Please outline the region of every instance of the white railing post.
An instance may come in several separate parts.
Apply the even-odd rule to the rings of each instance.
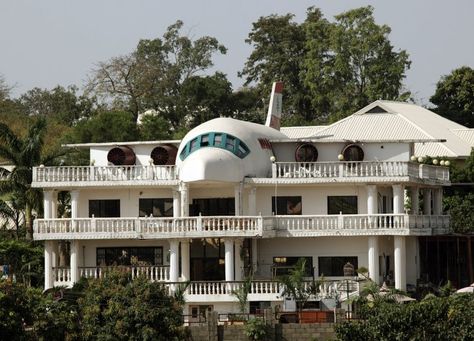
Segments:
[[[196,225],[197,231],[202,231],[202,221],[203,221],[202,219],[201,212],[200,212],[197,218],[197,227]]]

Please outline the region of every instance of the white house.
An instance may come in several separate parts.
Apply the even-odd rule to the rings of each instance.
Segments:
[[[191,281],[186,296],[188,314],[195,314],[210,308],[220,311],[237,311],[237,300],[231,293],[250,272],[254,274],[249,300],[252,308],[283,305],[282,290],[275,278],[291,269],[299,258],[306,258],[307,276],[326,279],[317,300],[351,295],[358,290],[358,281],[351,282],[348,288],[342,267],[349,262],[356,268],[367,267],[369,277],[378,283],[386,281],[403,290],[415,284],[420,275],[418,236],[445,234],[449,229],[449,217],[442,212],[442,187],[450,185],[448,168],[439,164],[429,165],[417,162],[417,156],[425,155],[428,147],[441,151],[432,155],[455,157],[448,152],[461,153],[457,142],[451,142],[471,133],[457,133],[465,127],[455,125],[450,135],[440,127],[448,122],[431,112],[411,104],[377,101],[349,117],[326,127],[302,127],[275,129],[271,127],[227,118],[213,119],[191,130],[181,141],[121,142],[73,145],[69,147],[90,149],[90,166],[38,167],[34,169],[33,186],[44,190],[44,219],[35,220],[34,239],[45,241],[45,288],[61,285],[70,285],[80,278],[105,276],[106,268],[121,265],[127,267],[133,276],[143,274],[153,281],[168,282],[171,290],[180,282]],[[69,191],[71,195],[71,218],[57,218],[57,191]],[[436,133],[426,127],[432,123],[440,128]],[[60,259],[60,248],[66,251],[67,259]]]

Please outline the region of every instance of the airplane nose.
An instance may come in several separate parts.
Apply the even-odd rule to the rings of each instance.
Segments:
[[[185,182],[202,181],[212,181],[235,182],[241,181],[243,177],[243,168],[242,161],[229,152],[215,148],[209,148],[196,151],[187,157],[179,166],[180,179]]]

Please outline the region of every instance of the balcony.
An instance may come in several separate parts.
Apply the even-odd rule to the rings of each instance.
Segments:
[[[36,219],[34,223],[34,239],[39,240],[101,239],[158,239],[181,238],[213,238],[236,237],[246,238],[257,237],[303,237],[336,236],[402,235],[428,235],[449,232],[449,216],[443,215],[375,214],[377,215],[322,215],[300,216],[270,216],[266,217],[258,216],[197,217],[163,218],[88,218],[66,219]]]
[[[435,166],[410,162],[396,161],[378,161],[344,162],[340,162],[311,162],[307,163],[291,162],[277,162],[273,164],[272,171],[272,178],[286,180],[289,182],[294,182],[302,179],[311,182],[325,182],[329,181],[350,182],[381,181],[417,181],[422,180],[426,182],[446,184],[449,183],[449,167]]]
[[[33,167],[33,177],[32,186],[46,188],[50,187],[91,186],[111,186],[124,185],[128,186],[133,185],[137,186],[154,184],[177,185],[177,168],[174,166],[76,166],[44,167]]]

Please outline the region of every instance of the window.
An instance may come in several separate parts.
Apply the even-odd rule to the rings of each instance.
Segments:
[[[198,198],[194,199],[190,210],[192,216],[196,216],[200,214],[203,216],[229,216],[235,215],[235,198]]]
[[[299,259],[305,259],[305,277],[311,277],[313,274],[313,261],[312,257],[307,256],[303,257],[290,257],[283,256],[279,257],[273,257],[273,276],[275,277],[279,276],[288,275],[290,270],[294,269]]]
[[[354,270],[358,268],[358,258],[354,256],[344,256],[342,257],[318,257],[318,272],[319,276],[344,276],[343,268],[346,263],[350,263],[354,266]]]
[[[295,160],[299,162],[314,162],[317,160],[318,156],[318,152],[315,146],[311,144],[306,143],[299,146],[297,148],[295,152]]]
[[[201,148],[212,147],[217,148],[224,149],[232,153],[241,159],[247,156],[250,152],[250,150],[243,141],[229,134],[225,133],[210,132],[198,136],[194,138],[185,145],[182,149],[180,153],[180,159],[183,161],[193,152]]]
[[[302,196],[288,196],[276,197],[272,196],[272,212],[276,215],[302,215]]]
[[[89,200],[89,217],[116,217],[120,217],[120,200]]]
[[[138,265],[136,266],[163,265],[163,247],[110,247],[106,248],[96,248],[96,261],[97,266]]]
[[[340,214],[342,211],[342,214],[358,214],[358,209],[357,196],[328,196],[328,214]]]
[[[345,147],[342,152],[345,161],[362,161],[364,158],[364,153],[361,147],[357,145],[353,144],[352,144]]]
[[[153,198],[151,199],[139,199],[139,216],[141,217],[153,215],[151,216],[155,217],[173,217],[173,199],[169,198]]]

